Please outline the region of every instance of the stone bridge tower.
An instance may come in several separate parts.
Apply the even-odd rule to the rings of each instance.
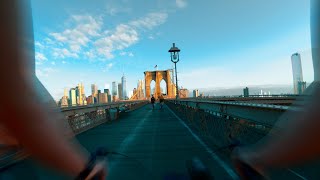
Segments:
[[[150,85],[152,80],[156,81],[155,82],[155,88],[154,97],[157,98],[161,95],[160,84],[161,81],[164,80],[166,82],[167,94],[166,98],[173,98],[175,97],[175,93],[173,90],[175,87],[171,80],[171,70],[166,70],[164,71],[148,71],[144,72],[145,76],[145,86],[146,98],[148,98],[148,100],[151,96],[151,89]]]

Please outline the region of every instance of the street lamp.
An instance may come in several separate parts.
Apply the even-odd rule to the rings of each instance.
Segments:
[[[180,98],[179,97],[178,84],[177,73],[177,69],[176,65],[179,61],[179,55],[180,49],[177,47],[175,47],[175,43],[173,43],[173,48],[172,46],[168,52],[171,54],[171,60],[175,65],[176,82],[176,99]]]

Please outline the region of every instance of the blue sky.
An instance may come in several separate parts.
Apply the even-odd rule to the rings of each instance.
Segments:
[[[154,66],[158,64],[158,69],[167,69],[172,67],[168,51],[174,41],[181,50],[181,60],[178,64],[179,80],[179,85],[191,89],[195,88],[244,86],[272,84],[292,84],[292,74],[290,58],[292,53],[299,52],[302,56],[304,79],[309,82],[313,81],[313,76],[310,47],[309,18],[309,1],[303,0],[270,0],[266,1],[258,0],[201,0],[99,0],[90,1],[80,0],[58,0],[54,1],[32,0],[35,38],[37,76],[47,88],[54,98],[59,99],[63,94],[63,88],[75,87],[80,81],[85,84],[86,94],[91,93],[90,84],[95,83],[101,89],[108,87],[114,81],[119,82],[123,71],[127,78],[127,87],[129,92],[135,87],[139,79],[143,79],[143,72],[147,70],[154,70]]]

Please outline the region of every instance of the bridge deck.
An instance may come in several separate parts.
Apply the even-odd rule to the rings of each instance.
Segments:
[[[81,134],[77,137],[80,143],[89,150],[93,151],[96,147],[103,146],[107,147],[111,150],[122,153],[130,157],[131,159],[114,155],[109,157],[109,165],[110,173],[108,179],[162,179],[170,173],[187,174],[186,161],[194,157],[200,158],[217,179],[232,179],[233,171],[224,162],[220,161],[202,141],[186,127],[182,121],[166,107],[161,111],[158,106],[154,111],[150,106],[146,106],[133,112],[126,114],[118,121],[108,124],[104,124]],[[25,179],[57,179],[66,178],[56,173],[41,167],[31,160],[26,160],[10,168],[4,173],[0,177],[7,179],[11,177]]]

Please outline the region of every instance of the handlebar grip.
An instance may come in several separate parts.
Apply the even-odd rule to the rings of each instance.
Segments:
[[[261,174],[249,165],[246,163],[238,159],[236,159],[235,161],[234,159],[235,165],[242,179],[257,180],[265,180],[266,178]]]

